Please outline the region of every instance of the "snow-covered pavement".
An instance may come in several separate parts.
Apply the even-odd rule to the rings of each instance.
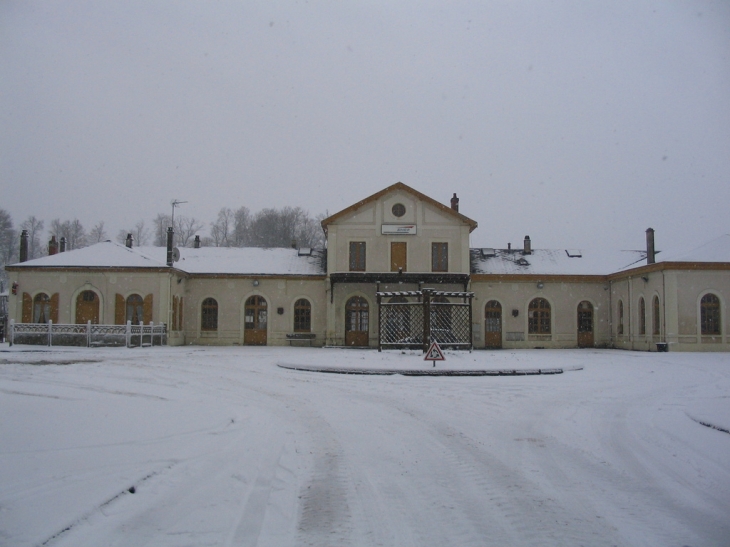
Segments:
[[[563,368],[564,374],[536,376],[429,377],[340,375],[288,370],[276,365],[382,368],[430,368],[417,353],[298,348],[239,348],[51,349],[1,345],[0,356],[0,546],[398,546],[730,546],[730,354],[642,353],[604,350],[447,352],[447,361],[436,367],[515,369]]]

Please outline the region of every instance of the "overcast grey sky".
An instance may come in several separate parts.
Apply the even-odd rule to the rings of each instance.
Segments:
[[[17,225],[31,213],[46,220],[77,217],[88,227],[103,219],[112,238],[119,229],[169,211],[172,198],[190,201],[178,212],[210,223],[220,208],[301,206],[313,214],[337,211],[399,180],[446,204],[454,191],[461,197],[461,212],[479,222],[471,245],[504,247],[530,234],[535,248],[643,248],[645,228],[655,228],[658,249],[702,243],[730,230],[730,1],[609,1],[407,1],[295,2],[49,1],[0,1],[0,207],[10,211]]]

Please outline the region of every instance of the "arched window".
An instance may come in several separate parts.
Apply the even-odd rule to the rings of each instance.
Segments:
[[[131,321],[132,324],[138,324],[144,321],[143,307],[143,298],[137,294],[131,294],[126,301],[126,314],[125,321]]]
[[[652,331],[653,335],[660,335],[660,305],[659,301],[658,296],[654,296],[652,303]]]
[[[47,323],[51,318],[51,302],[49,296],[44,293],[38,293],[33,300],[33,323]]]
[[[202,302],[201,319],[201,330],[206,331],[216,331],[218,327],[218,304],[216,300],[212,298],[207,298]]]
[[[295,302],[294,311],[294,332],[311,332],[311,303],[306,299],[300,299]]]
[[[549,302],[543,298],[535,298],[530,303],[528,309],[528,334],[551,334],[551,308]]]
[[[721,335],[721,329],[720,299],[712,293],[708,293],[702,297],[700,305],[700,313],[701,335]]]
[[[639,335],[646,335],[646,316],[645,301],[642,296],[639,300]]]
[[[620,336],[624,334],[624,308],[622,300],[618,300],[618,323],[617,332]]]
[[[578,306],[577,311],[577,319],[578,333],[593,333],[593,306],[591,302],[587,301],[581,301]]]

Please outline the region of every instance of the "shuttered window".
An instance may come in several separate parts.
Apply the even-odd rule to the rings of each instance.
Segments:
[[[440,242],[438,243],[432,243],[432,272],[448,272],[448,243],[444,242]]]
[[[349,247],[349,271],[366,271],[366,242],[350,242]]]

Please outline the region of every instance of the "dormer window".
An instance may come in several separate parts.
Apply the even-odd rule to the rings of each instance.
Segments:
[[[399,218],[405,215],[406,210],[404,205],[400,203],[394,204],[391,210],[394,216]]]

